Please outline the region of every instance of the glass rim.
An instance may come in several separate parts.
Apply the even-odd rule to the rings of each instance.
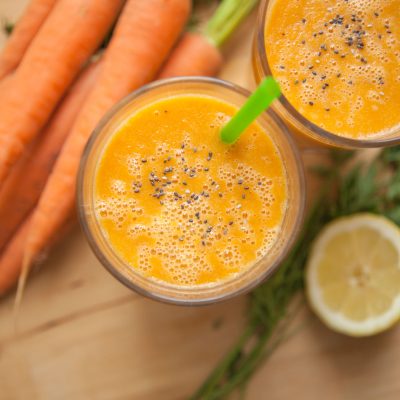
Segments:
[[[277,101],[281,104],[284,109],[291,117],[299,122],[311,132],[310,136],[316,140],[335,146],[339,146],[356,149],[357,148],[372,148],[392,146],[400,144],[400,135],[395,137],[379,137],[368,139],[355,139],[335,134],[322,128],[310,121],[302,115],[293,107],[285,96],[282,93]],[[273,75],[268,60],[265,43],[265,29],[268,9],[268,5],[276,0],[263,0],[258,11],[256,34],[256,49],[258,53],[262,71],[264,76]],[[400,134],[400,125],[393,131]]]
[[[113,264],[104,254],[88,223],[83,192],[86,167],[94,145],[106,126],[118,112],[135,99],[153,90],[177,84],[203,83],[218,86],[237,93],[247,98],[251,92],[233,83],[217,78],[196,76],[192,77],[178,77],[159,80],[145,85],[128,95],[112,107],[99,122],[93,131],[86,145],[81,158],[77,178],[77,187],[76,194],[78,217],[81,227],[93,252],[104,268],[123,284],[130,289],[151,299],[171,304],[188,306],[205,305],[227,300],[248,292],[276,272],[284,258],[290,250],[300,231],[304,217],[306,201],[306,190],[299,190],[299,198],[298,211],[295,216],[295,221],[291,229],[291,236],[280,250],[277,256],[264,271],[242,286],[227,293],[218,293],[209,297],[191,299],[177,298],[147,290],[131,280]],[[279,129],[279,133],[283,135],[292,154],[297,174],[299,188],[305,188],[305,177],[304,168],[299,150],[285,125],[270,107],[267,112]],[[219,288],[219,285],[211,285],[207,288],[212,292]],[[168,288],[178,291],[180,286],[164,285]],[[160,283],[143,276],[146,280],[156,285]],[[254,265],[263,260],[265,256],[255,262]],[[198,291],[199,287],[194,286],[193,291]]]

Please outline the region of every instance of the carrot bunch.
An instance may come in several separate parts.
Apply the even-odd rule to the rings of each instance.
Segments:
[[[191,0],[31,0],[0,56],[0,217],[0,295],[6,293],[19,280],[18,303],[30,268],[57,239],[61,238],[74,219],[75,180],[81,156],[89,136],[101,118],[114,104],[133,91],[154,79],[185,75],[215,75],[222,64],[222,57],[218,48],[221,43],[210,39],[206,34],[183,33],[191,10]],[[115,24],[110,42],[104,51],[98,52],[99,46]],[[232,0],[223,0],[222,4],[229,3],[232,11]],[[256,0],[244,0],[253,4]]]

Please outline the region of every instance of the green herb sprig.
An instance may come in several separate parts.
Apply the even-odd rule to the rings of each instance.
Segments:
[[[213,400],[224,399],[236,389],[244,387],[258,367],[270,355],[283,339],[288,325],[286,321],[293,296],[304,286],[303,270],[314,239],[324,225],[332,219],[358,212],[370,212],[384,215],[400,225],[400,146],[383,150],[378,157],[371,162],[359,162],[352,166],[348,172],[341,176],[339,166],[343,166],[349,162],[353,154],[349,152],[336,152],[332,154],[334,167],[319,169],[319,173],[323,175],[326,183],[319,198],[310,212],[301,234],[289,255],[271,279],[254,290],[250,295],[249,318],[243,333],[232,348],[220,362],[190,400]]]

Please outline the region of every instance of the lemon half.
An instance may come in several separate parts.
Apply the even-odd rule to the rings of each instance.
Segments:
[[[400,229],[393,223],[384,217],[365,213],[337,219],[327,225],[320,233],[313,245],[306,268],[306,292],[311,307],[320,318],[330,327],[339,332],[353,336],[366,336],[378,333],[392,326],[400,317]]]

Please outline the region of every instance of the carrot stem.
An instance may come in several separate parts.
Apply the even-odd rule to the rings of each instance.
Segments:
[[[241,22],[252,10],[258,2],[260,0],[222,0],[222,1],[213,16],[207,24],[205,34],[216,47],[220,47],[232,34]]]

